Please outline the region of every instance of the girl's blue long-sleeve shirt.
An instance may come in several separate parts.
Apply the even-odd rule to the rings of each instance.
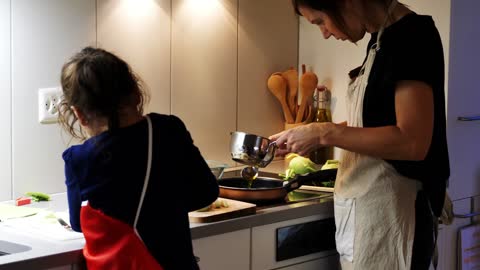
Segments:
[[[219,191],[217,182],[197,147],[193,143],[190,135],[182,121],[178,117],[151,113],[153,129],[153,157],[149,185],[146,193],[137,228],[148,249],[165,269],[194,269],[193,255],[188,217],[188,212],[204,207],[214,201],[218,196]],[[91,206],[132,226],[136,212],[144,182],[147,164],[148,138],[147,121],[144,119],[136,124],[110,132],[105,132],[86,141],[80,145],[72,146],[63,153],[71,225],[74,230],[81,231],[80,216],[81,203],[88,200]]]

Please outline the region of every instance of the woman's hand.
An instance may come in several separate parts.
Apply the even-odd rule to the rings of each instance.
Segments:
[[[324,123],[311,123],[306,125],[302,125],[276,134],[269,137],[270,140],[276,141],[278,148],[276,152],[276,156],[284,156],[289,153],[293,152],[301,155],[305,155],[320,147],[328,146],[328,136],[334,128],[335,124],[328,122]]]

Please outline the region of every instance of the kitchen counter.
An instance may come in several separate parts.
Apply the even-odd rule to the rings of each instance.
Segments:
[[[333,217],[333,195],[331,196],[307,201],[272,207],[268,207],[257,209],[256,214],[212,223],[191,223],[191,229],[192,239],[201,238],[253,227],[270,224],[282,221],[295,219],[315,215],[320,215],[325,218]]]
[[[83,238],[72,240],[58,240],[54,238],[49,238],[27,233],[15,228],[6,225],[0,221],[0,241],[6,241],[30,247],[31,249],[27,251],[0,256],[0,270],[9,269],[46,269],[60,266],[80,264],[83,262],[83,256],[81,251],[85,242]],[[33,203],[26,206],[29,207],[45,209],[54,212],[66,211],[67,207],[67,202],[66,193],[61,193],[51,195],[51,201],[47,202]],[[5,203],[14,203],[10,201]]]
[[[8,227],[0,223],[0,240],[11,242],[31,247],[31,250],[2,256],[0,256],[0,270],[9,269],[46,269],[61,266],[82,264],[83,259],[81,250],[84,244],[85,239],[63,240],[48,239],[37,235],[30,235],[14,228]],[[268,224],[315,215],[319,215],[326,218],[333,217],[333,200],[332,196],[306,201],[271,207],[257,207],[256,214],[217,222],[207,223],[191,223],[191,229],[192,239],[197,239],[226,233]],[[33,203],[30,207],[48,208],[53,211],[66,211],[67,207],[67,202],[66,193],[53,194],[51,202]]]

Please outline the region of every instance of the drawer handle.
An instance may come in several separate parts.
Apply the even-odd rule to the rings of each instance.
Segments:
[[[457,218],[471,218],[477,216],[479,216],[480,214],[480,212],[473,212],[475,213],[463,214],[455,214],[454,216]]]
[[[459,116],[457,119],[460,121],[479,121],[480,119],[480,115],[476,115],[478,116]]]

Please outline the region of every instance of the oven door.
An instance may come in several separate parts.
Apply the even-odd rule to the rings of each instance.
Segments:
[[[291,266],[301,268],[302,264],[309,265],[308,269],[333,269],[337,269],[338,265],[338,255],[335,249],[335,226],[333,217],[327,217],[319,215],[285,221],[267,225],[252,228],[252,269],[257,270],[276,269]]]

